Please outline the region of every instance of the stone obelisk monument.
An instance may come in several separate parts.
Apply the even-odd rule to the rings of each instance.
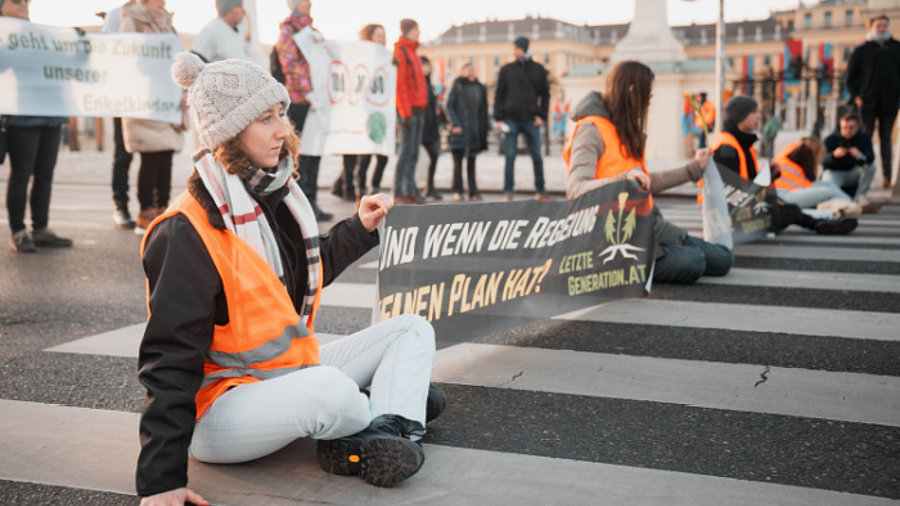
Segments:
[[[672,32],[668,23],[666,0],[635,0],[635,13],[626,36],[618,43],[610,59],[612,65],[620,61],[632,59],[641,61],[645,63],[658,62],[682,62],[688,60],[683,45]]]

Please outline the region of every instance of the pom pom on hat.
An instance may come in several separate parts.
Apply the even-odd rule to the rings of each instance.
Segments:
[[[204,63],[196,54],[188,52],[181,52],[176,55],[175,62],[171,68],[171,73],[173,81],[184,88],[190,87],[196,80],[205,65]]]
[[[211,150],[238,135],[261,114],[274,105],[281,103],[286,111],[291,102],[287,90],[264,69],[249,61],[234,59],[228,59],[206,64],[195,54],[183,52],[176,55],[176,60],[171,69],[172,79],[187,90],[187,100],[193,124],[197,129],[201,146]]]

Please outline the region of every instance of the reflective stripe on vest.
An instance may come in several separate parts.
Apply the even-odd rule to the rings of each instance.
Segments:
[[[737,140],[732,134],[722,131],[718,131],[714,137],[710,145],[711,152],[710,156],[714,156],[715,151],[720,147],[724,145],[732,147],[737,153],[739,161],[739,173],[742,178],[749,181],[749,173],[748,164],[745,153]],[[749,150],[755,166],[758,171],[759,169],[758,160],[755,149],[751,146]],[[697,196],[698,203],[702,204],[702,195],[703,181],[702,178],[698,181],[698,186],[699,190]]]
[[[219,274],[228,307],[228,324],[215,326],[212,342],[204,361],[204,380],[195,397],[198,419],[217,397],[232,387],[284,375],[319,363],[318,342],[314,335],[313,324],[319,301],[318,295],[305,326],[284,286],[264,259],[244,241],[230,231],[217,229],[210,225],[205,210],[194,198],[185,193],[178,197],[169,210],[150,226],[144,240],[159,221],[179,213],[187,217],[202,240]],[[322,287],[320,274],[319,294]]]
[[[639,161],[626,153],[614,124],[607,119],[594,115],[581,118],[576,124],[571,135],[567,141],[563,154],[563,158],[569,173],[570,158],[576,132],[583,123],[591,123],[597,128],[604,145],[604,152],[597,161],[594,177],[595,180],[613,178],[637,168],[639,168],[650,177],[643,160]],[[652,196],[649,196],[649,202],[652,208],[653,203]]]
[[[780,167],[781,175],[774,181],[775,189],[793,190],[812,187],[812,182],[808,180],[802,167],[788,158],[789,155],[800,146],[800,142],[795,142],[779,153],[772,161]]]

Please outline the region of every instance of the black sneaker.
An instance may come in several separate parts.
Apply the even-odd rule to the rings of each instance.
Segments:
[[[432,384],[429,387],[428,395],[426,403],[426,423],[431,421],[438,417],[444,410],[446,406],[446,395],[440,388]]]
[[[820,220],[815,224],[815,229],[818,234],[827,235],[846,235],[853,231],[857,227],[858,223],[857,219],[845,217],[828,220]]]
[[[36,251],[35,245],[27,231],[23,229],[13,234],[10,241],[10,247],[11,251],[19,253],[27,253]]]
[[[334,215],[330,213],[324,211],[315,204],[312,204],[312,206],[316,220],[319,221],[329,221],[333,219]]]
[[[356,434],[343,438],[331,440],[318,440],[317,445],[317,459],[322,469],[328,473],[349,476],[359,476],[370,484],[381,487],[393,487],[413,475],[421,468],[425,458],[423,450],[419,444],[409,439],[410,435],[421,435],[424,431],[420,424],[397,415],[383,415],[374,419],[366,429]]]
[[[32,239],[35,245],[39,247],[58,248],[67,248],[73,246],[73,241],[70,239],[58,236],[53,232],[46,228],[32,231]]]

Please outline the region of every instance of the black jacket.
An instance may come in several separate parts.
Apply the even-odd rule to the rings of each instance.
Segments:
[[[536,116],[540,116],[545,123],[548,119],[549,101],[549,92],[548,73],[542,65],[530,59],[523,61],[517,61],[506,64],[500,69],[494,100],[494,118],[498,121],[512,120],[523,121],[532,120]]]
[[[187,478],[188,449],[194,429],[196,410],[194,399],[202,381],[204,357],[212,341],[214,326],[228,323],[227,303],[221,279],[201,238],[185,216],[178,214],[157,224],[145,243],[143,265],[148,281],[148,305],[152,312],[140,346],[138,379],[147,391],[140,423],[141,451],[137,465],[136,484],[138,495],[147,496],[186,486]],[[286,289],[298,310],[307,289],[307,269],[305,245],[297,225],[283,201],[287,188],[259,202],[275,232],[284,265]],[[378,243],[377,231],[368,233],[355,216],[335,225],[327,234],[320,236],[320,256],[324,273],[323,284],[328,285],[348,266]],[[188,183],[188,190],[206,210],[209,221],[215,228],[226,229],[213,201],[195,171]]]
[[[751,182],[756,177],[758,170],[751,154],[750,149],[759,137],[754,133],[745,133],[739,130],[733,121],[726,121],[723,126],[723,131],[734,136],[742,148],[747,162],[748,178]],[[728,168],[736,173],[740,174],[740,162],[738,153],[730,146],[726,145],[722,145],[714,152],[713,156],[716,163]]]
[[[893,38],[889,38],[886,42],[868,41],[857,47],[853,52],[848,62],[846,81],[849,90],[853,98],[861,97],[863,101],[862,108],[887,112],[896,111],[900,103],[900,42]]]
[[[465,156],[473,156],[477,153],[487,149],[487,133],[489,129],[489,120],[487,110],[486,86],[477,81],[470,81],[464,77],[458,77],[453,84],[447,102],[447,111],[450,117],[451,127],[462,127],[462,132],[458,134],[451,133],[448,140],[452,150],[463,152]]]
[[[875,157],[870,137],[860,129],[852,138],[848,139],[842,136],[838,128],[827,137],[826,137],[823,144],[826,150],[826,154],[822,163],[825,169],[844,171],[850,170],[860,164],[863,160],[858,160],[852,157],[849,153],[843,157],[834,157],[833,153],[836,148],[841,147],[856,147],[863,154],[865,163],[872,163]]]
[[[422,141],[423,145],[431,144],[432,142],[440,140],[440,127],[446,121],[442,110],[439,114],[437,109],[438,105],[433,86],[429,76],[426,76],[425,80],[427,87],[428,101],[424,113],[424,123]]]

